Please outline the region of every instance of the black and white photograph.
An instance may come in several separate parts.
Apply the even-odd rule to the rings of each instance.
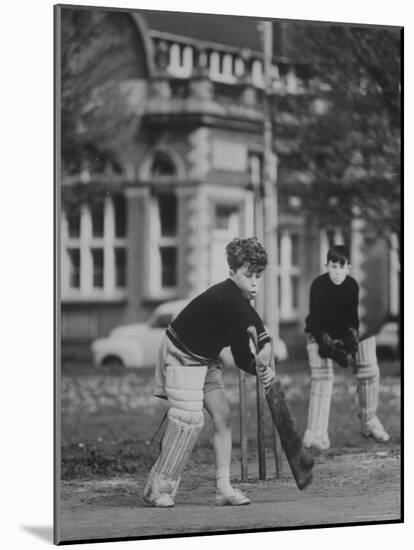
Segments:
[[[149,9],[62,4],[54,6],[55,318],[55,461],[54,544],[121,541],[336,527],[353,527],[403,523],[403,296],[402,161],[403,23],[396,25],[269,17],[253,7],[251,15],[184,12]]]

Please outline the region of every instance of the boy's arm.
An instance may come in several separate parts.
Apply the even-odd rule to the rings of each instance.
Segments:
[[[231,332],[231,351],[237,367],[251,374],[256,375],[255,357],[250,347],[250,341],[247,330],[251,326],[255,327],[258,337],[258,347],[260,351],[266,344],[270,344],[270,339],[261,319],[254,308],[247,301],[236,304],[233,311],[234,315],[233,320],[233,326]]]
[[[317,343],[321,341],[325,331],[324,330],[321,311],[322,311],[322,294],[315,280],[311,286],[310,290],[309,307],[308,325],[311,333],[317,341]]]
[[[359,318],[358,314],[359,296],[359,289],[358,282],[354,281],[350,303],[349,320],[349,324],[350,328],[354,328],[358,333],[359,327]]]
[[[358,333],[359,329],[359,318],[358,314],[359,294],[359,287],[355,280],[354,283],[351,287],[351,296],[349,302],[348,319],[348,327],[344,335],[343,340],[346,350],[353,355],[357,354],[358,349],[359,337]]]
[[[247,339],[244,338],[239,341],[236,341],[231,344],[231,350],[236,366],[240,369],[250,374],[255,375],[257,374],[256,369],[255,358],[250,349],[248,333],[246,332]]]
[[[253,375],[257,375],[257,359],[260,359],[264,365],[268,365],[270,358],[270,340],[267,336],[266,340],[262,339],[262,344],[259,343],[259,350],[257,356],[253,354],[250,345],[250,339],[246,330],[247,340],[244,336],[240,335],[240,338],[231,344],[231,350],[236,366],[248,373]]]

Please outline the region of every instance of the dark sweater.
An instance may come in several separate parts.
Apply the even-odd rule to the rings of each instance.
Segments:
[[[270,340],[262,321],[256,311],[230,278],[222,282],[214,285],[192,300],[178,315],[167,329],[167,335],[178,348],[198,358],[208,361],[216,359],[224,347],[230,346],[237,367],[251,374],[256,374],[253,354],[250,349],[247,328],[252,325],[256,328],[260,348]]]
[[[323,332],[328,333],[333,339],[342,339],[347,329],[351,327],[358,331],[359,326],[358,311],[359,289],[358,285],[354,278],[347,276],[341,285],[336,285],[330,280],[328,272],[316,278],[311,285],[310,296],[309,314],[306,318],[306,332],[311,333],[318,342]]]

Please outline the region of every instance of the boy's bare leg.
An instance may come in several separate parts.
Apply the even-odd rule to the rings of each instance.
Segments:
[[[383,427],[377,416],[377,412],[379,392],[379,380],[380,374],[376,354],[376,341],[374,336],[363,340],[359,344],[356,359],[355,373],[357,381],[357,392],[360,410],[360,416],[363,435],[374,439],[381,442],[385,442],[389,440],[389,436]]]
[[[227,397],[223,389],[217,388],[204,394],[204,405],[212,420],[214,429],[213,440],[213,444],[215,453],[216,469],[216,481],[217,485],[216,504],[221,505],[238,505],[249,504],[250,500],[240,491],[233,488],[230,482],[230,472],[232,445],[231,420],[231,412]]]

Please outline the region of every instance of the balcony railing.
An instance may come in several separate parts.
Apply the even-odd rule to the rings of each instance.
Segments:
[[[189,79],[200,66],[199,58],[203,57],[203,69],[213,83],[236,84],[244,79],[249,78],[253,86],[258,89],[264,89],[263,54],[259,52],[239,49],[234,47],[178,36],[163,32],[151,31],[155,53],[163,49],[164,62],[164,68],[170,77],[182,79]],[[289,94],[302,94],[307,84],[296,74],[295,66],[283,59],[273,61],[272,70],[272,86],[274,93]],[[156,66],[160,65],[156,61]]]

